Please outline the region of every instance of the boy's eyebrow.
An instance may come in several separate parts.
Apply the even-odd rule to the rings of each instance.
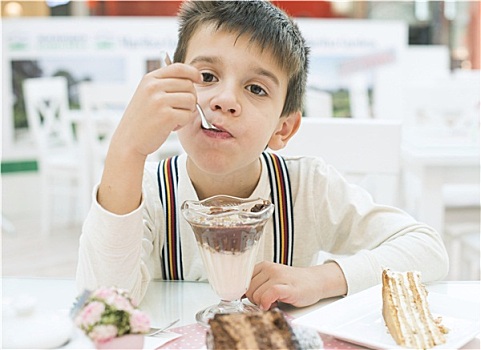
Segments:
[[[271,80],[272,80],[273,83],[278,86],[280,85],[278,78],[273,73],[269,71],[259,67],[259,68],[254,69],[255,74],[264,76]]]
[[[210,64],[220,63],[220,59],[210,56],[198,56],[194,58],[193,59],[193,60],[189,62],[190,65],[197,64],[195,63],[201,62],[212,63]]]
[[[280,83],[276,75],[269,71],[260,67],[256,67],[258,68],[253,69],[253,72],[258,75],[264,76],[271,80],[276,86],[280,85]],[[222,61],[216,57],[208,56],[198,56],[194,58],[188,63],[191,65],[201,62],[204,62],[212,64],[218,64]]]

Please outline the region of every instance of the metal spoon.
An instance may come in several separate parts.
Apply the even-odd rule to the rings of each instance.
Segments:
[[[173,321],[159,329],[160,328],[151,328],[149,332],[149,333],[145,334],[148,336],[154,336],[165,331],[180,321],[180,319],[177,319]]]
[[[201,118],[201,123],[203,128],[205,129],[209,129],[213,130],[220,131],[220,130],[210,123],[205,116],[205,115],[202,109],[198,103],[196,103],[196,107]],[[169,65],[173,63],[172,62],[168,54],[169,53],[163,52],[160,60],[161,64],[161,68]]]

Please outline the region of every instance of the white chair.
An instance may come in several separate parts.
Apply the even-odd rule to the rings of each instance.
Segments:
[[[480,280],[480,228],[479,224],[474,224],[470,222],[465,222],[459,224],[447,225],[444,232],[445,241],[450,259],[450,269],[448,279],[453,280]]]
[[[77,123],[79,138],[85,150],[84,155],[85,166],[89,170],[90,186],[93,187],[100,179],[111,138],[133,94],[135,88],[129,85],[116,83],[88,82],[84,82],[78,85],[78,91],[81,113]],[[179,154],[182,150],[176,138],[176,134],[174,132],[163,146],[156,152],[148,157],[149,160],[157,160],[175,154]]]
[[[367,120],[336,118],[302,118],[301,126],[297,133],[289,142],[285,149],[277,153],[284,155],[304,155],[320,157],[340,171],[347,179],[366,188],[377,202],[390,205],[397,205],[399,197],[399,188],[398,184],[400,168],[401,122],[386,120]]]
[[[99,181],[112,135],[123,114],[126,107],[130,100],[132,93],[132,88],[124,84],[91,82],[84,82],[78,85],[78,94],[81,113],[76,121],[77,129],[80,143],[84,149],[83,153],[84,157],[83,161],[87,170],[91,189]]]
[[[399,192],[401,122],[385,120],[377,120],[334,118],[327,119],[306,117],[302,119],[301,125],[297,133],[289,142],[285,149],[276,153],[283,155],[300,155],[320,157],[340,171],[348,180],[365,188],[373,197],[376,202],[389,205],[397,205],[400,197]],[[322,263],[333,255],[320,251],[318,258],[318,263]]]
[[[67,223],[77,223],[82,221],[90,204],[90,191],[80,163],[81,151],[76,140],[69,114],[68,84],[65,77],[49,77],[26,79],[23,83],[23,90],[29,128],[35,141],[38,152],[38,166],[41,179],[42,215],[41,233],[45,235],[50,234],[55,224],[55,212],[59,209],[65,210],[69,208],[69,213],[62,212],[62,216],[67,218]],[[59,199],[68,198],[68,205],[64,205]]]
[[[304,116],[306,117],[329,118],[333,117],[333,105],[332,96],[329,92],[318,89],[314,87],[308,87],[306,91]]]
[[[405,142],[417,145],[420,151],[432,149],[445,150],[446,155],[453,151],[462,154],[472,154],[476,152],[479,161],[480,80],[480,71],[469,70],[465,71],[455,71],[447,77],[434,79],[413,79],[405,83],[405,90],[403,94],[404,111],[407,117],[405,132]],[[464,278],[464,271],[463,262],[470,256],[474,256],[474,264],[479,264],[479,254],[467,254],[473,249],[460,250],[470,241],[469,236],[480,231],[480,197],[479,164],[477,168],[478,175],[474,178],[467,173],[461,173],[463,167],[460,163],[457,172],[464,175],[457,176],[443,185],[441,201],[443,208],[443,215],[439,229],[445,241],[449,253],[452,267],[448,276],[453,279]],[[420,198],[416,191],[405,191],[407,197],[406,204],[414,212],[418,210]],[[408,183],[410,179],[406,177],[406,186],[416,186],[416,183]]]
[[[478,230],[465,235],[461,239],[461,243],[463,255],[462,259],[464,267],[463,270],[466,271],[465,279],[470,280],[480,280],[480,231]]]

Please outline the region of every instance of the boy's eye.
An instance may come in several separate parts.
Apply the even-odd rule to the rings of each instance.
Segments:
[[[208,83],[217,81],[214,75],[210,73],[204,72],[202,74],[201,72],[203,79],[203,81]]]
[[[246,87],[246,89],[254,94],[261,96],[266,96],[267,94],[267,93],[264,89],[257,85],[253,84]]]

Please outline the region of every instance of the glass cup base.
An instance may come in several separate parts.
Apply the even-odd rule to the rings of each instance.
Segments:
[[[245,303],[239,299],[234,301],[222,301],[218,304],[210,306],[203,310],[199,311],[196,315],[196,321],[201,325],[209,329],[209,321],[216,314],[249,313],[261,311],[261,309],[255,305],[250,303]]]

